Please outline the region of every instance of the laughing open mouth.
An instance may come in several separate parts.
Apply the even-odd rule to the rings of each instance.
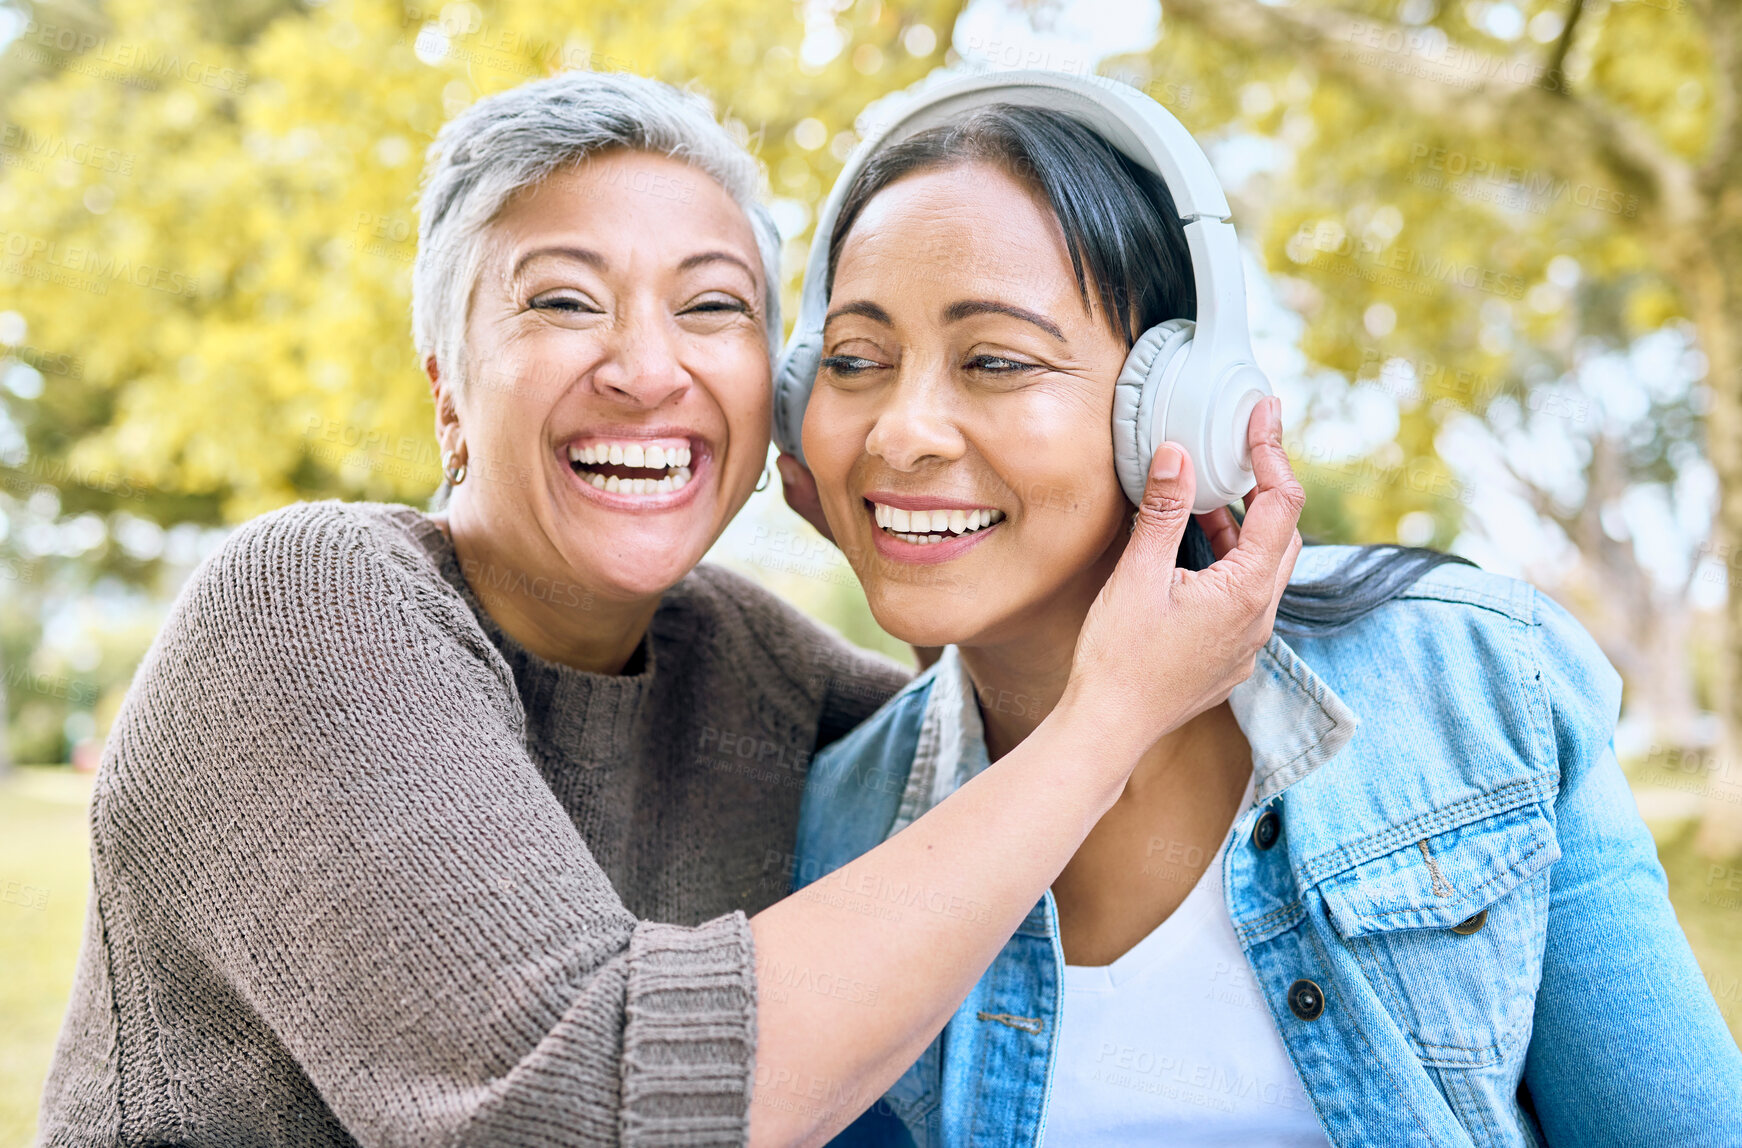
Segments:
[[[582,446],[570,445],[567,452],[571,468],[585,481],[596,488],[607,492],[631,495],[649,495],[669,493],[682,489],[691,479],[691,447],[682,443],[654,444],[630,441],[601,441]]]

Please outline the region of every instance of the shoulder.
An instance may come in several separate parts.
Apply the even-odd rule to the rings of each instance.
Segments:
[[[1398,601],[1409,603],[1440,603],[1488,612],[1497,616],[1492,621],[1503,619],[1526,625],[1533,624],[1538,593],[1529,583],[1461,563],[1447,563],[1431,569],[1399,596]],[[1361,568],[1364,557],[1372,552],[1363,547],[1319,545],[1303,548],[1290,581],[1294,587],[1347,573],[1355,573]]]
[[[812,783],[840,784],[849,775],[857,777],[872,768],[899,774],[899,782],[904,783],[916,748],[935,674],[935,666],[911,679],[852,731],[818,753],[811,769]]]
[[[881,843],[896,819],[913,765],[935,670],[928,670],[913,679],[856,728],[819,752],[810,767],[801,803],[793,869],[794,888],[803,887]]]
[[[1562,742],[1608,741],[1619,709],[1621,680],[1593,638],[1566,608],[1528,582],[1450,562],[1430,570],[1402,594],[1345,629],[1326,635],[1285,639],[1317,670],[1324,667],[1335,688],[1411,695],[1411,709],[1438,708],[1451,715],[1504,709]],[[1304,551],[1291,584],[1329,576],[1361,552],[1355,547],[1313,547]]]
[[[342,566],[358,559],[384,559],[400,565],[410,556],[434,577],[439,577],[421,541],[432,531],[442,530],[433,519],[412,507],[384,502],[341,502],[334,497],[318,502],[295,502],[252,519],[236,527],[217,551],[224,564],[257,564],[300,575]]]
[[[420,540],[430,531],[440,530],[431,519],[410,507],[392,504],[324,500],[295,503],[256,517],[236,528],[197,574],[208,579],[229,572],[252,570],[264,578],[262,588],[303,587],[360,573],[360,567],[380,562],[401,568],[409,574],[439,581],[439,574]]]
[[[753,581],[717,565],[701,563],[665,596],[661,609],[668,624],[679,622],[742,656],[758,661],[805,696],[819,699],[831,690],[852,689],[856,683],[876,688],[879,700],[907,681],[910,673],[888,658],[856,646]]]
[[[250,660],[262,664],[302,658],[336,658],[390,646],[461,646],[480,654],[488,644],[464,598],[445,580],[424,541],[439,528],[426,515],[403,505],[330,500],[296,503],[262,515],[239,526],[189,577],[159,639],[249,651]]]

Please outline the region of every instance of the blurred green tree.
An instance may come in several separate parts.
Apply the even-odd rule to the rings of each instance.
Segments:
[[[871,98],[917,80],[941,62],[962,0],[911,0],[850,4],[746,0],[503,0],[487,4],[433,0],[109,0],[97,7],[76,0],[0,3],[0,19],[21,12],[23,27],[0,59],[0,507],[19,531],[34,519],[30,500],[51,497],[58,521],[103,521],[85,550],[46,561],[0,536],[6,602],[0,612],[0,662],[12,748],[22,760],[54,760],[68,748],[67,719],[81,729],[101,683],[80,678],[75,696],[28,686],[64,679],[41,649],[41,615],[87,593],[105,577],[154,586],[162,544],[124,545],[146,523],[234,523],[300,498],[341,497],[424,502],[439,481],[427,388],[409,345],[409,283],[417,227],[413,212],[423,152],[442,122],[478,97],[563,69],[629,70],[700,88],[767,167],[784,226],[800,232],[853,142],[852,119]]]
[[[1267,266],[1284,281],[1286,301],[1309,320],[1301,346],[1311,360],[1354,381],[1406,381],[1397,439],[1357,469],[1380,483],[1348,483],[1349,463],[1317,468],[1310,451],[1302,461],[1321,516],[1367,540],[1386,540],[1412,511],[1432,515],[1442,545],[1463,510],[1436,444],[1458,413],[1521,409],[1574,423],[1586,409],[1561,385],[1581,359],[1683,320],[1696,332],[1703,379],[1683,404],[1703,418],[1704,446],[1721,488],[1716,528],[1704,556],[1718,558],[1734,581],[1742,537],[1742,7],[1731,0],[1407,0],[1361,3],[1164,0],[1164,32],[1153,49],[1103,67],[1140,85],[1202,93],[1180,112],[1194,132],[1260,135],[1280,154],[1253,197],[1267,206],[1258,234]],[[1606,593],[1626,594],[1635,555],[1609,537],[1617,503],[1638,481],[1663,482],[1667,455],[1647,448],[1618,451],[1600,435],[1582,434],[1583,513],[1537,504],[1596,568]],[[1717,693],[1728,737],[1724,761],[1742,761],[1742,594],[1727,595],[1724,685]],[[1714,778],[1701,844],[1713,854],[1742,848],[1742,786]],[[1671,427],[1659,445],[1689,437]]]
[[[85,9],[41,3],[8,51],[0,204],[0,307],[23,315],[29,333],[12,357],[50,361],[39,395],[7,401],[24,446],[5,459],[17,481],[48,481],[62,489],[67,511],[124,506],[163,521],[238,521],[300,497],[424,498],[437,480],[427,396],[408,343],[409,273],[417,228],[412,212],[422,152],[443,120],[478,97],[567,67],[631,70],[702,88],[767,165],[790,222],[800,222],[841,164],[855,114],[874,96],[916,80],[940,62],[959,1],[916,0],[835,7],[745,0],[660,4],[637,0],[420,4],[390,0],[336,0],[320,5],[110,0],[97,20]],[[51,369],[77,355],[78,371]]]

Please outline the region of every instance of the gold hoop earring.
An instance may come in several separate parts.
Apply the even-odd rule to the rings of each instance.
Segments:
[[[452,450],[442,452],[441,459],[442,470],[445,478],[451,486],[461,485],[465,480],[467,473],[467,462],[462,459],[456,469],[452,464],[457,452]]]

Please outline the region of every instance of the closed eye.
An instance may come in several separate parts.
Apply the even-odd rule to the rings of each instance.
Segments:
[[[843,355],[825,356],[820,361],[820,366],[825,370],[842,377],[851,377],[880,366],[876,361],[859,356]]]
[[[579,314],[584,313],[594,314],[602,313],[598,308],[590,305],[589,301],[575,294],[550,292],[537,296],[530,300],[528,306],[536,310]]]
[[[1013,375],[1042,369],[1038,365],[993,355],[978,355],[969,359],[965,365],[968,369],[980,371],[994,375]]]

